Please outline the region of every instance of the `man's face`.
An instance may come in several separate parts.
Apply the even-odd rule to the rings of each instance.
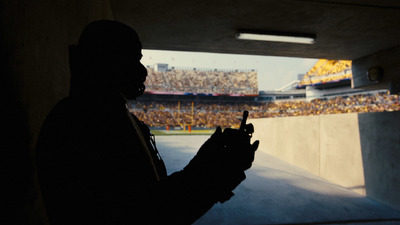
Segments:
[[[142,95],[145,89],[145,85],[144,84],[146,80],[147,74],[147,70],[140,61],[142,57],[141,51],[133,55],[133,58],[129,57],[130,59],[126,64],[125,66],[126,70],[124,71],[126,79],[123,81],[121,93],[128,99],[135,99],[141,95]]]

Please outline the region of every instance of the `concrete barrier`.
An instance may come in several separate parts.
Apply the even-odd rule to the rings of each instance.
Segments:
[[[341,114],[311,116],[252,119],[248,121],[254,125],[255,129],[253,140],[260,140],[260,151],[264,151],[323,178],[361,194],[400,210],[400,195],[397,190],[400,184],[400,129],[400,112],[381,112],[383,113]]]
[[[367,196],[398,209],[400,210],[400,153],[400,112],[386,112],[382,113],[359,114],[358,119],[363,162],[366,194]]]
[[[363,168],[358,121],[358,116],[355,112],[351,114],[337,114],[320,116],[320,176],[340,185],[353,190],[360,194],[365,195],[365,189]]]

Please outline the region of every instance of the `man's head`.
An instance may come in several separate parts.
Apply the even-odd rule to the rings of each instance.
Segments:
[[[102,20],[93,22],[85,27],[76,46],[70,46],[70,62],[72,78],[71,83],[71,93],[101,92],[106,94],[110,92],[120,92],[128,98],[133,99],[141,95],[145,88],[144,84],[147,74],[147,69],[139,62],[142,56],[141,51],[142,48],[140,40],[135,30],[124,24],[114,21]]]

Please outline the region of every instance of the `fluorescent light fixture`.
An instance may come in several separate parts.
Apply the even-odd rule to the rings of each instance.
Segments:
[[[315,36],[310,35],[306,35],[300,36],[302,35],[295,36],[297,35],[275,34],[269,34],[255,33],[239,32],[236,36],[237,39],[246,40],[264,41],[275,42],[299,43],[302,44],[314,44],[315,42]]]

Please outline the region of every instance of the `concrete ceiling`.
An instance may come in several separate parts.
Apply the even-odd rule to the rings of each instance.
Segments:
[[[157,0],[139,1],[135,0],[109,0],[115,19],[127,23],[138,31],[145,49],[151,49],[227,53],[259,55],[338,59],[348,59],[352,60],[398,46],[400,46],[400,1],[396,0],[287,0],[168,0],[161,1]],[[268,31],[302,33],[315,34],[317,38],[316,43],[312,45],[236,40],[235,35],[239,29],[247,29]]]

